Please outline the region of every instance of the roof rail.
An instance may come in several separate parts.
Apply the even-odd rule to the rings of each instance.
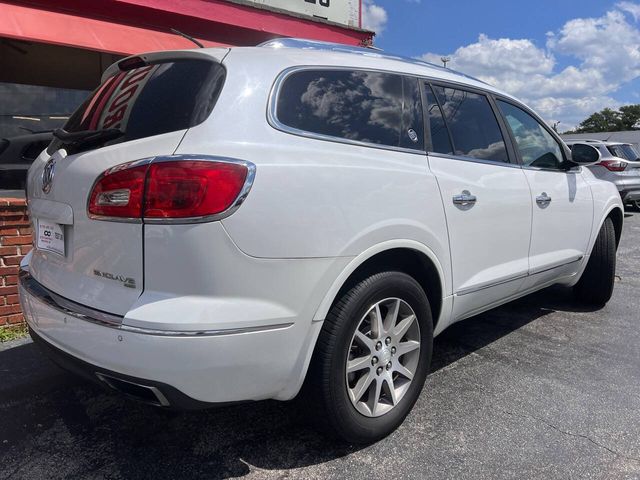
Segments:
[[[307,49],[323,51],[330,51],[356,54],[392,60],[396,60],[411,64],[423,66],[452,73],[484,84],[488,84],[481,80],[463,73],[428,62],[414,58],[404,56],[400,55],[387,53],[380,49],[375,47],[361,47],[322,41],[287,37],[269,40],[259,44],[258,47],[276,48],[290,48]]]

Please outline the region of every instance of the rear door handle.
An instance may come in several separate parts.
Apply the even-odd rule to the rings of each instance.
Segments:
[[[461,194],[455,195],[453,197],[453,203],[456,205],[466,206],[475,204],[477,200],[476,196],[471,194],[468,190],[463,190]]]
[[[549,204],[552,200],[550,196],[548,196],[546,192],[543,192],[542,194],[536,197],[536,203],[541,206],[545,206]]]

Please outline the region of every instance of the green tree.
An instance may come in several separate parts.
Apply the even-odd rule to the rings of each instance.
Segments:
[[[623,126],[623,130],[635,130],[640,129],[640,104],[635,104],[633,105],[627,105],[620,107],[621,119]]]
[[[584,133],[607,132],[622,130],[623,128],[622,113],[619,111],[606,108],[601,111],[593,113],[589,117],[579,124],[575,131],[577,133]]]
[[[577,126],[575,130],[566,133],[587,133],[606,132],[630,130],[640,130],[640,104],[624,105],[618,110],[614,110],[610,108],[606,108],[600,111],[592,114]]]

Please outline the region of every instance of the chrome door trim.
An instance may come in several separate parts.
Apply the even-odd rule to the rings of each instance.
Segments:
[[[584,259],[584,255],[580,255],[570,260],[561,262],[561,263],[555,265],[542,267],[534,270],[531,270],[529,274],[531,276],[550,271],[559,268],[571,265],[580,262]]]
[[[529,276],[528,272],[503,278],[497,281],[493,281],[489,283],[482,284],[482,285],[464,288],[456,292],[455,291],[455,295],[460,296],[466,295],[490,288],[508,283],[514,281],[523,279]]]
[[[554,270],[555,269],[568,266],[583,260],[584,256],[581,255],[568,261],[564,261],[558,264],[551,266],[546,266],[542,268],[534,270],[524,274],[520,274],[504,278],[500,280],[472,287],[465,288],[455,292],[455,295],[460,296],[466,295],[490,288],[508,283],[514,281],[524,279],[528,277]]]
[[[126,325],[122,324],[125,317],[105,312],[88,307],[62,297],[51,291],[36,281],[30,274],[28,269],[22,268],[19,273],[19,287],[29,294],[29,299],[34,299],[47,306],[65,315],[94,324],[124,332],[156,336],[179,337],[221,336],[284,329],[292,326],[293,322],[262,326],[222,329],[186,330],[169,330],[151,329]]]

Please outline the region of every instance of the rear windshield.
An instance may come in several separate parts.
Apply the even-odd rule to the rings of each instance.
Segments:
[[[616,145],[607,147],[611,154],[617,157],[625,159],[630,161],[634,161],[638,160],[640,156],[636,150],[632,145]]]
[[[111,144],[124,142],[189,128],[201,123],[210,115],[223,85],[225,77],[225,70],[220,64],[206,60],[185,59],[141,67],[118,73],[102,83],[74,113],[63,127],[68,132],[88,131],[108,129],[120,129],[123,135],[106,143]],[[50,153],[64,145],[60,140],[54,139],[49,148]]]

